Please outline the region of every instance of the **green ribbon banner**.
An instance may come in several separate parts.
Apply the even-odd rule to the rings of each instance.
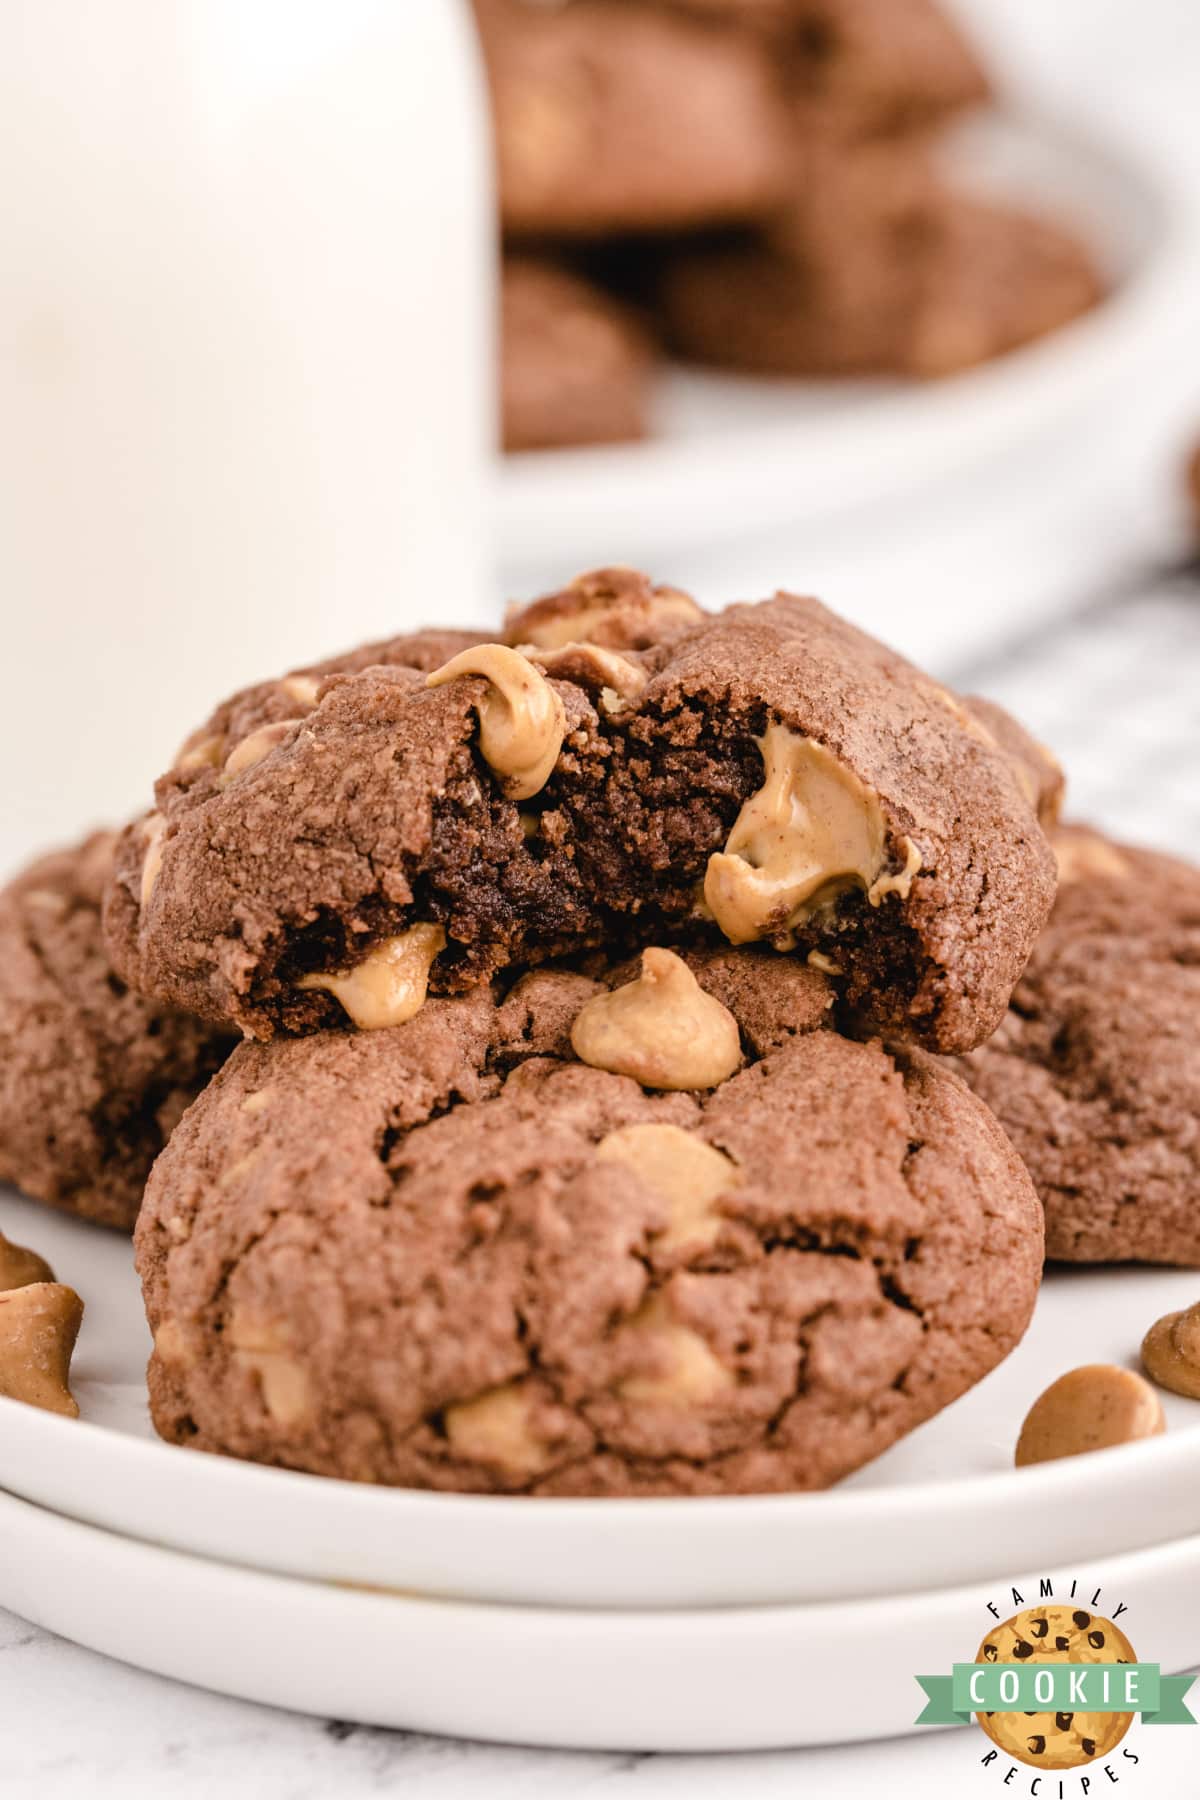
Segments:
[[[1164,1677],[1157,1663],[1111,1664],[1024,1663],[955,1664],[951,1675],[915,1677],[929,1701],[915,1722],[919,1725],[949,1725],[968,1722],[975,1712],[1001,1713],[1040,1712],[1139,1713],[1145,1724],[1196,1724],[1183,1700],[1195,1676]]]

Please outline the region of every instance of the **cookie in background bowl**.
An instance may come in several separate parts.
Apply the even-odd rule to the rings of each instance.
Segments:
[[[602,290],[552,259],[509,253],[502,269],[501,408],[503,445],[511,451],[637,440],[645,435],[654,357],[649,338],[633,313]]]
[[[1077,1262],[1139,1262],[1200,1266],[1200,927],[1200,870],[1178,859],[1132,847],[1080,826],[1065,826],[1054,835],[1061,872],[1058,899],[995,1037],[956,1066],[1002,1122],[1034,1178],[1046,1212],[1047,1255],[1053,1259]]]
[[[718,1494],[822,1488],[868,1460],[980,1380],[1020,1338],[1034,1305],[1042,1257],[1040,1210],[1027,1174],[990,1114],[948,1070],[921,1052],[850,1042],[830,1028],[832,989],[820,973],[757,950],[729,950],[683,960],[655,947],[633,969],[537,970],[512,988],[432,1001],[407,1024],[377,1033],[333,1033],[241,1047],[156,1164],[136,1248],[155,1344],[149,1378],[153,1422],[170,1442],[349,1479],[455,1491],[575,1495]]]
[[[0,891],[0,1176],[31,1197],[80,1216],[129,1231],[134,1224],[149,1168],[182,1113],[235,1045],[235,1034],[141,997],[115,975],[105,950],[101,926],[100,899],[111,870],[115,833],[96,832],[76,846],[41,857]]]
[[[760,943],[837,973],[841,1006],[856,1027],[950,1051],[971,1048],[994,1030],[1054,896],[1054,864],[1025,762],[944,688],[813,600],[786,594],[705,616],[686,596],[627,570],[604,570],[508,619],[505,643],[471,644],[425,675],[412,664],[414,639],[401,640],[317,681],[293,676],[235,698],[199,730],[157,789],[157,811],[124,833],[105,915],[115,965],[143,990],[263,1038],[351,1022],[372,1029],[411,1017],[426,995],[467,991],[503,969],[603,946],[619,954],[656,941]],[[645,648],[618,648],[621,625]],[[428,667],[438,634],[420,641]]]
[[[931,173],[922,144],[898,148],[885,141],[851,148],[824,142],[809,149],[802,188],[768,233],[679,245],[664,255],[658,291],[658,322],[666,343],[685,359],[767,375],[830,376],[885,374],[928,380],[964,371],[1046,336],[1085,313],[1103,298],[1105,283],[1088,248],[1074,233],[1052,221],[953,191]]]
[[[667,8],[624,5],[623,0],[577,0],[550,7],[531,0],[474,0],[491,92],[501,223],[506,235],[527,238],[586,238],[615,233],[680,229],[760,216],[777,199],[786,156],[786,122],[769,57],[751,36],[671,13]]]

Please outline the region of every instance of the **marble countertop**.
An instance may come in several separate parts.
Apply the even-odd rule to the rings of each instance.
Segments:
[[[202,1692],[113,1663],[0,1613],[0,1793],[17,1800],[209,1800],[216,1791],[239,1800],[348,1800],[393,1793],[447,1800],[565,1800],[610,1794],[640,1800],[724,1800],[728,1796],[791,1800],[802,1793],[840,1800],[876,1795],[899,1800],[962,1800],[964,1796],[1028,1792],[980,1765],[986,1742],[974,1729],[866,1745],[792,1752],[706,1757],[566,1753],[488,1746],[309,1719]],[[1148,1800],[1183,1800],[1196,1765],[1190,1731],[1134,1727],[1128,1743],[1141,1760],[1125,1772],[1121,1792]]]

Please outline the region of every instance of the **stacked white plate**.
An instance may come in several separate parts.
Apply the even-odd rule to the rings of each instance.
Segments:
[[[603,1501],[448,1496],[362,1487],[169,1448],[152,1437],[143,1380],[148,1343],[128,1242],[0,1191],[0,1231],[41,1251],[88,1306],[72,1376],[80,1422],[0,1400],[0,1604],[59,1634],[137,1665],[230,1694],[341,1719],[489,1739],[568,1747],[701,1750],[801,1745],[897,1734],[911,1729],[923,1701],[914,1679],[972,1658],[992,1615],[1046,1576],[1127,1608],[1122,1618],[1142,1656],[1174,1669],[1200,1662],[1200,1617],[1177,1598],[1200,1578],[1195,1495],[1200,1477],[1200,1404],[1168,1398],[1169,1434],[1146,1444],[1023,1471],[1011,1467],[1013,1442],[1030,1401],[1059,1372],[1088,1360],[1130,1362],[1151,1320],[1196,1298],[1197,1277],[1176,1271],[1116,1270],[1053,1273],[1024,1344],[978,1388],[839,1488],[824,1494],[723,1499]]]

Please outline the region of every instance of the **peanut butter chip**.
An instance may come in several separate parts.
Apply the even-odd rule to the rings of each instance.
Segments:
[[[598,995],[582,1007],[572,1026],[571,1043],[580,1059],[591,1066],[631,1076],[645,1087],[672,1090],[712,1089],[733,1074],[741,1060],[739,1031],[734,1017],[723,1004],[702,989],[686,963],[671,951],[651,947],[643,953],[639,979],[611,992]]]
[[[161,868],[167,820],[160,813],[152,813],[142,821],[141,831],[145,847],[142,866],[140,886],[140,905],[144,909],[150,898]]]
[[[722,1219],[715,1203],[742,1183],[742,1173],[733,1160],[692,1133],[672,1124],[645,1123],[619,1128],[601,1140],[596,1149],[597,1159],[627,1167],[670,1205],[670,1224],[655,1238],[659,1250],[698,1250],[712,1245],[719,1233]]]
[[[446,943],[445,931],[439,925],[417,924],[398,936],[381,941],[355,966],[345,972],[308,974],[299,980],[299,988],[324,990],[334,995],[358,1029],[369,1030],[396,1026],[415,1016],[425,1002],[431,965]]]
[[[186,1332],[176,1319],[167,1316],[160,1324],[154,1336],[154,1349],[161,1361],[178,1366],[186,1366],[190,1360]]]
[[[556,649],[539,649],[536,645],[520,646],[521,650],[547,674],[556,675],[562,673],[600,691],[605,711],[614,712],[638,700],[648,680],[646,671],[615,651],[586,641],[571,640]]]
[[[226,785],[250,768],[256,765],[283,742],[301,721],[295,717],[261,727],[244,738],[235,746],[226,759],[220,777],[221,784]]]
[[[906,896],[921,865],[920,852],[908,842],[905,868],[897,874],[885,873],[885,829],[877,795],[821,745],[773,722],[758,743],[765,767],[763,787],[744,804],[723,851],[710,857],[705,880],[705,898],[721,930],[732,943],[783,938],[840,893],[856,885],[866,890],[872,904],[878,904],[888,892]]]
[[[485,644],[464,650],[426,678],[426,687],[435,688],[465,675],[484,676],[489,685],[478,705],[480,750],[510,799],[522,799],[538,793],[545,784],[561,750],[566,724],[562,700],[537,668],[521,652],[500,644]]]
[[[1077,1368],[1059,1378],[1039,1397],[1024,1420],[1016,1450],[1015,1464],[1022,1466],[1095,1451],[1161,1434],[1166,1428],[1161,1404],[1151,1385],[1134,1372],[1111,1365],[1096,1364]]]
[[[310,711],[316,705],[320,682],[318,678],[310,676],[290,676],[280,681],[279,686],[288,699]]]
[[[1148,1375],[1161,1386],[1179,1395],[1200,1399],[1200,1304],[1187,1309],[1170,1313],[1161,1318],[1151,1327],[1142,1344],[1142,1361]]]
[[[490,1390],[472,1400],[447,1407],[442,1418],[447,1436],[454,1453],[471,1461],[491,1465],[517,1475],[534,1476],[548,1468],[554,1459],[547,1444],[537,1436],[533,1428],[535,1398],[527,1381],[518,1381]]]
[[[653,1294],[621,1329],[627,1345],[634,1340],[655,1371],[631,1376],[620,1383],[622,1397],[637,1402],[676,1404],[700,1404],[713,1399],[733,1385],[734,1377],[700,1334],[676,1320],[665,1294]]]
[[[218,735],[211,735],[199,738],[189,738],[181,749],[176,759],[176,767],[183,772],[191,772],[204,767],[219,767],[224,757],[224,738]]]
[[[296,1358],[288,1330],[278,1322],[258,1319],[235,1311],[230,1320],[227,1334],[237,1364],[257,1376],[266,1412],[274,1422],[286,1428],[300,1423],[311,1411],[311,1390],[307,1372]]]
[[[79,1409],[68,1387],[70,1363],[84,1311],[81,1299],[71,1288],[51,1281],[41,1281],[0,1293],[0,1395],[67,1416],[78,1417]]]
[[[595,575],[579,576],[567,591],[579,602],[573,609],[564,608],[524,629],[530,644],[546,650],[558,650],[573,642],[593,640],[605,636],[607,623],[630,606],[629,596],[619,593],[597,593]],[[653,590],[648,599],[636,608],[640,629],[649,638],[676,625],[687,626],[703,618],[703,611],[691,596],[679,590],[661,587]]]
[[[1053,842],[1060,884],[1084,882],[1090,879],[1119,879],[1128,877],[1132,872],[1130,864],[1114,846],[1098,835],[1080,832],[1055,838]]]
[[[54,1276],[51,1267],[42,1257],[31,1250],[13,1243],[0,1232],[0,1291],[8,1291],[36,1283],[54,1283]]]

